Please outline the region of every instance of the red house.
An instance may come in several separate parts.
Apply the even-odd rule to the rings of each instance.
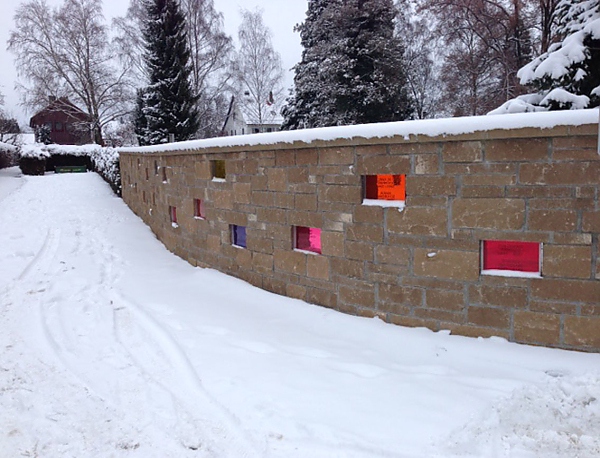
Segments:
[[[90,116],[72,103],[67,98],[61,97],[50,97],[50,101],[48,105],[34,115],[30,120],[30,127],[35,129],[43,125],[48,126],[51,142],[58,144],[70,144],[74,145],[87,144],[92,142],[92,137],[90,131]]]

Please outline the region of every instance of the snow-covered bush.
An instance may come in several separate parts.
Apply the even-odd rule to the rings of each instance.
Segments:
[[[33,144],[27,144],[23,145],[20,151],[20,158],[37,159],[46,159],[50,157],[50,153],[46,150],[44,144],[35,143]]]
[[[97,148],[90,151],[90,158],[92,163],[93,169],[103,177],[117,195],[121,196],[121,179],[119,163],[119,154],[115,148],[107,147],[102,148]]]
[[[20,151],[19,166],[23,174],[28,175],[43,175],[46,169],[46,163],[51,154],[44,149],[44,145],[35,143],[37,144],[24,144]]]
[[[108,183],[117,195],[121,195],[121,181],[119,165],[119,157],[116,149],[109,147],[103,147],[97,144],[79,145],[59,145],[57,144],[45,145],[37,143],[22,146],[20,165],[23,162],[28,167],[32,160],[43,161],[45,170],[54,170],[54,166],[69,165],[84,165],[89,169],[96,172],[102,176]],[[30,174],[22,168],[24,174]]]
[[[531,86],[537,90],[536,94],[518,97],[507,102],[488,114],[499,114],[519,112],[592,108],[600,105],[600,0],[561,0],[557,7],[558,24],[556,28],[556,35],[562,37],[562,41],[553,44],[547,51],[519,70],[518,74],[521,84]]]
[[[9,167],[15,164],[17,156],[18,150],[16,146],[9,144],[0,142],[0,169],[4,168]]]

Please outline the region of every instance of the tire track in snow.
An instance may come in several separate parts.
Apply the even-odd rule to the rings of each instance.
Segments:
[[[115,404],[125,396],[133,396],[140,403],[146,395],[150,400],[157,389],[171,397],[176,426],[170,429],[169,419],[158,419],[191,451],[197,449],[217,458],[234,458],[266,456],[264,452],[259,452],[249,436],[239,425],[239,420],[216,401],[205,391],[198,375],[186,355],[173,338],[146,312],[133,301],[125,298],[113,289],[120,273],[118,257],[113,253],[114,249],[97,230],[81,227],[82,220],[73,221],[74,236],[69,238],[65,248],[84,270],[78,274],[61,266],[52,272],[38,266],[46,265],[45,258],[52,259],[56,253],[59,241],[50,233],[40,253],[22,276],[45,283],[45,294],[37,296],[37,313],[45,345],[59,362],[85,386],[106,401]],[[110,387],[99,385],[97,375],[103,371],[115,369],[114,365],[105,365],[104,356],[113,354],[115,360],[138,372],[137,383],[130,380],[120,381],[118,375],[110,380]],[[124,331],[122,318],[125,312],[131,318],[132,328]],[[67,281],[75,286],[66,297],[60,285]],[[82,261],[94,259],[95,270],[81,264]],[[149,355],[156,347],[160,357]],[[140,392],[140,375],[145,385]],[[91,307],[91,316],[85,313],[86,307]],[[93,333],[91,340],[85,334],[89,331]],[[82,244],[81,237],[86,237],[88,243]],[[142,331],[142,339],[137,339],[139,333],[138,328]],[[132,394],[133,388],[137,388],[138,394]]]
[[[255,458],[268,456],[265,446],[259,447],[242,427],[238,418],[209,394],[205,389],[199,376],[186,354],[175,340],[156,320],[133,301],[115,291],[114,293],[116,334],[122,345],[136,362],[154,382],[160,385],[176,399],[180,407],[188,412],[194,418],[205,425],[201,432],[207,436],[200,439],[207,441],[209,446],[217,449],[215,457],[222,458]],[[175,371],[174,375],[179,376],[184,382],[184,389],[180,390],[176,381],[174,387],[165,384],[164,374],[156,373],[162,369],[169,369],[143,366],[142,358],[136,357],[135,353],[141,351],[135,349],[135,344],[126,342],[132,335],[132,329],[124,329],[127,319],[125,313],[129,315],[132,324],[139,327],[153,342],[160,350],[167,365],[172,367]]]
[[[107,369],[101,363],[111,349],[117,348],[114,335],[102,331],[114,329],[112,309],[106,290],[111,288],[117,277],[113,272],[114,256],[110,255],[110,248],[92,227],[85,232],[80,217],[71,221],[73,236],[68,238],[69,245],[64,248],[70,252],[68,256],[80,261],[86,257],[93,261],[70,271],[64,262],[54,273],[47,272],[45,295],[39,297],[37,310],[44,339],[56,358],[86,387],[105,400],[109,399],[111,391],[97,382],[97,375]],[[64,294],[64,283],[71,285],[69,295]],[[98,268],[97,272],[88,267]],[[84,237],[87,243],[81,243]],[[126,365],[124,361],[118,363]]]
[[[38,251],[17,277],[0,292],[0,296],[4,296],[3,306],[8,307],[14,303],[13,295],[15,291],[21,289],[25,290],[29,282],[27,281],[32,275],[34,271],[40,273],[47,269],[50,261],[56,254],[60,240],[61,231],[58,229],[50,228],[47,232],[41,247]]]
[[[49,228],[46,236],[41,248],[19,275],[16,280],[21,281],[25,280],[31,276],[31,274],[34,270],[41,271],[48,267],[44,265],[56,255],[60,241],[60,237],[61,233],[60,229],[53,228]]]

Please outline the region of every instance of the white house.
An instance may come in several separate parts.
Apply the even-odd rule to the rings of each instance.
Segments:
[[[231,99],[228,112],[222,130],[222,136],[242,135],[256,133],[272,132],[279,131],[283,120],[279,114],[277,108],[273,105],[266,104],[262,107],[269,111],[263,118],[263,122],[259,122],[256,115],[252,113],[252,110],[248,108],[249,104],[239,103],[233,95]]]

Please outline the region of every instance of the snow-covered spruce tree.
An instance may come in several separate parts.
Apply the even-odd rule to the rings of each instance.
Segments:
[[[50,137],[50,128],[47,124],[43,124],[38,126],[35,128],[35,141],[38,143],[49,144],[53,143]]]
[[[284,120],[283,129],[292,129],[401,120],[408,118],[412,111],[407,89],[404,67],[403,47],[399,37],[394,35],[395,9],[392,0],[309,0],[306,21],[297,27],[304,49],[301,62],[295,66],[294,90],[283,111]]]
[[[489,114],[497,114],[520,112],[590,108],[600,106],[600,0],[562,0],[557,7],[557,23],[555,35],[559,37],[559,41],[551,45],[547,51],[519,70],[518,75],[521,82],[534,88],[538,92],[513,98]]]
[[[189,63],[190,53],[186,36],[185,19],[180,10],[178,0],[146,0],[145,4],[148,14],[143,34],[146,46],[145,60],[148,68],[149,84],[144,90],[143,100],[144,104],[143,112],[146,124],[147,134],[143,141],[147,144],[155,144],[167,142],[170,134],[174,134],[175,142],[193,138],[199,127],[198,113],[196,107],[196,97],[191,89],[190,78],[191,69]]]

